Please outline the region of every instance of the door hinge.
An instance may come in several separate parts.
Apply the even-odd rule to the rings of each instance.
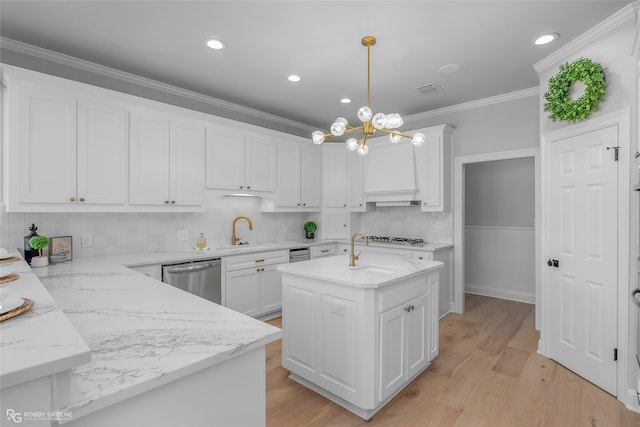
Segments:
[[[617,361],[618,359],[618,349],[616,348],[614,348],[613,357],[614,361]]]
[[[619,151],[620,147],[619,146],[615,146],[613,147],[606,147],[607,150],[613,149],[614,151],[614,161],[618,161],[619,159]]]

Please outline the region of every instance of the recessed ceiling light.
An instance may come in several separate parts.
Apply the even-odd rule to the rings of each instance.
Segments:
[[[211,39],[206,42],[207,46],[215,50],[219,50],[225,48],[226,44],[222,41],[217,39]]]
[[[347,98],[343,98],[339,101],[344,104],[348,104],[351,103],[351,99]]]
[[[456,64],[448,64],[440,67],[438,71],[439,71],[439,73],[447,75],[457,73],[460,69],[460,65]]]
[[[534,42],[535,45],[542,45],[547,44],[555,40],[559,37],[559,34],[555,33],[549,33],[551,34],[546,34],[541,36],[537,38]]]
[[[300,76],[296,75],[290,75],[289,77],[288,75],[288,80],[292,82],[299,82],[301,80]]]

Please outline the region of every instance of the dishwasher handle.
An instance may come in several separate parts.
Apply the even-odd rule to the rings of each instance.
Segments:
[[[220,261],[215,261],[213,262],[201,263],[190,265],[185,266],[167,267],[166,272],[171,273],[194,272],[204,270],[216,266],[220,265]]]

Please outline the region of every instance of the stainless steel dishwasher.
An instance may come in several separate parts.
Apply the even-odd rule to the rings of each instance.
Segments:
[[[221,305],[221,262],[219,258],[214,259],[168,264],[162,266],[162,281],[173,286],[204,298]]]

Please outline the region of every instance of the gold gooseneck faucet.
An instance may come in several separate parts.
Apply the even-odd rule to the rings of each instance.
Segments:
[[[234,219],[232,227],[231,245],[233,246],[237,245],[237,242],[242,239],[236,237],[236,227],[237,223],[240,219],[244,219],[248,223],[249,229],[249,230],[253,230],[253,226],[251,221],[248,217],[244,216],[238,216]],[[248,244],[248,241],[247,243],[244,244]]]
[[[355,241],[356,237],[360,235],[364,238],[365,244],[368,245],[368,237],[365,233],[360,231],[353,234],[351,238],[351,244],[350,261],[349,266],[356,266],[356,261],[358,260],[361,253],[355,254]]]

